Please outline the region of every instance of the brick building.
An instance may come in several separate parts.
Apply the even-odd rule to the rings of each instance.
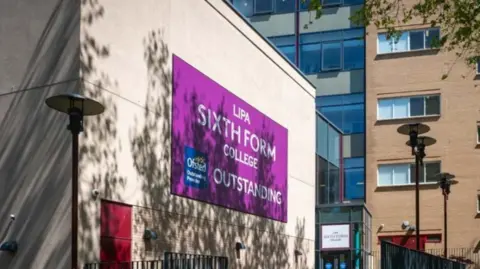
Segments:
[[[398,134],[396,130],[401,124],[421,122],[428,125],[431,129],[426,135],[436,139],[437,143],[426,148],[425,165],[421,174],[420,215],[421,248],[443,248],[443,196],[440,188],[431,177],[440,171],[454,174],[459,183],[453,186],[448,201],[448,248],[479,248],[480,232],[480,175],[477,170],[480,160],[478,126],[480,119],[480,88],[478,88],[478,70],[468,66],[452,52],[446,52],[430,48],[430,41],[442,34],[441,29],[417,24],[401,26],[402,35],[397,43],[392,45],[385,38],[385,34],[373,27],[368,28],[366,62],[367,73],[366,126],[367,185],[366,192],[368,207],[372,213],[372,230],[377,232],[373,239],[377,244],[379,237],[415,247],[414,233],[406,237],[406,230],[402,228],[402,223],[407,220],[411,225],[415,225],[415,203],[413,167],[414,159],[405,143],[408,137]]]

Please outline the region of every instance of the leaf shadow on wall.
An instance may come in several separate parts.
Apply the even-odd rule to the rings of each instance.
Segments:
[[[230,267],[265,268],[294,267],[288,263],[293,252],[288,246],[289,236],[285,234],[285,225],[277,222],[192,200],[175,196],[170,194],[170,181],[172,162],[181,152],[171,152],[171,144],[181,145],[189,144],[204,150],[215,150],[214,160],[217,164],[227,168],[234,173],[238,168],[238,164],[224,156],[221,149],[215,148],[225,144],[225,138],[221,135],[214,135],[215,144],[205,142],[208,134],[191,119],[185,119],[186,129],[185,135],[172,134],[171,118],[177,117],[178,107],[172,107],[172,71],[170,67],[170,51],[163,37],[162,30],[154,30],[145,37],[145,60],[148,70],[149,83],[145,107],[144,118],[138,121],[131,133],[131,141],[132,157],[142,185],[143,200],[138,202],[145,207],[134,209],[134,234],[141,234],[146,227],[156,230],[159,238],[155,241],[137,241],[134,246],[134,256],[143,259],[161,259],[165,251],[236,257],[235,243],[241,241],[248,246],[243,259],[229,261]],[[239,206],[243,201],[233,200],[225,193],[216,192],[215,201],[224,201],[227,206]],[[191,95],[189,110],[196,110],[199,96],[198,92]],[[215,112],[228,114],[221,104]],[[305,228],[297,226],[297,231],[301,232]],[[252,204],[247,206],[254,208],[257,204]],[[174,83],[178,83],[178,79],[174,77]],[[268,169],[262,173],[269,174]]]
[[[81,135],[79,154],[79,163],[80,178],[84,184],[79,185],[87,189],[81,190],[81,197],[79,204],[79,257],[86,258],[85,262],[91,262],[97,260],[99,252],[98,245],[100,241],[96,232],[100,229],[100,217],[97,199],[92,199],[91,192],[94,188],[100,190],[102,199],[117,201],[122,201],[121,193],[125,190],[126,179],[119,172],[117,160],[121,148],[118,144],[117,128],[118,114],[116,100],[112,94],[118,87],[117,81],[97,66],[100,61],[107,59],[110,55],[110,46],[97,39],[90,32],[90,28],[103,19],[107,11],[98,0],[81,0],[82,14],[81,20],[82,26],[80,49],[80,69],[82,77],[81,90],[83,95],[94,99],[105,106],[105,111],[101,115],[84,118],[84,131]],[[110,241],[103,242],[102,248],[107,248],[113,253],[124,251]]]
[[[18,241],[19,249],[15,255],[0,251],[0,267],[8,269],[50,268],[67,268],[70,263],[70,228],[71,176],[71,137],[66,129],[67,117],[48,108],[43,101],[54,94],[78,92],[79,87],[78,74],[78,40],[80,11],[78,2],[71,0],[58,0],[42,4],[53,7],[47,18],[39,14],[32,15],[38,24],[45,21],[43,31],[12,35],[12,39],[38,36],[37,43],[19,44],[19,52],[25,47],[32,55],[21,55],[16,51],[11,52],[15,60],[12,71],[5,65],[5,73],[16,72],[18,67],[22,67],[22,77],[17,81],[7,81],[17,86],[10,92],[3,91],[0,95],[0,224],[1,243],[4,239]],[[30,30],[36,27],[6,23],[5,27],[13,27],[12,31],[25,31],[25,26]],[[10,224],[10,213],[15,215],[15,221]],[[23,16],[29,13],[14,15]]]

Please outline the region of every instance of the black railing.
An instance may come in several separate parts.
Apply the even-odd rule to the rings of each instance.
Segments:
[[[163,269],[163,261],[161,260],[154,260],[150,261],[142,261],[120,262],[105,262],[93,263],[85,264],[84,269]]]
[[[448,248],[447,251],[447,257],[452,260],[462,262],[466,264],[466,269],[480,269],[480,253],[478,249],[472,248]],[[370,253],[370,261],[371,267],[367,269],[380,269],[381,254],[380,251],[374,251]],[[437,256],[444,256],[444,249],[428,249],[424,252]]]
[[[166,252],[164,258],[164,269],[228,269],[228,257],[216,256],[199,255],[178,253]]]
[[[410,249],[384,241],[382,241],[381,246],[380,269],[445,269],[467,269],[467,264],[444,258],[444,257],[434,255],[427,252],[423,252]]]
[[[122,262],[102,262],[85,264],[84,269],[228,269],[228,257],[217,256],[199,255],[178,253],[166,252],[164,256],[164,260],[140,261]]]

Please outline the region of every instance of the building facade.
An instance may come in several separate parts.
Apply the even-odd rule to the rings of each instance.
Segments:
[[[480,248],[480,219],[478,207],[480,184],[480,176],[476,167],[480,160],[478,145],[478,125],[480,114],[478,80],[478,67],[469,67],[452,52],[446,52],[432,47],[432,41],[442,36],[442,29],[435,28],[413,21],[410,25],[400,26],[401,35],[397,43],[387,39],[384,31],[372,27],[368,28],[366,61],[367,73],[367,137],[367,165],[366,169],[368,205],[373,217],[372,230],[377,231],[373,239],[374,250],[379,248],[379,240],[389,240],[415,249],[415,233],[407,227],[415,227],[415,188],[414,159],[409,148],[405,144],[407,138],[397,133],[397,129],[401,124],[421,122],[428,125],[431,130],[425,134],[437,140],[436,144],[427,147],[423,166],[420,171],[420,247],[427,250],[443,248],[445,232],[444,227],[443,194],[433,175],[442,172],[447,172],[456,176],[458,183],[452,186],[448,201],[448,241],[449,255],[463,256],[477,255]]]
[[[366,268],[370,244],[366,239],[370,234],[370,227],[362,226],[369,223],[370,214],[365,206],[365,30],[361,25],[354,25],[349,18],[362,7],[363,1],[353,0],[323,1],[323,15],[316,20],[314,12],[308,11],[309,1],[293,0],[231,0],[232,4],[255,29],[270,40],[284,56],[297,66],[316,87],[316,107],[322,119],[317,122],[317,200],[316,209],[317,229],[317,268]],[[321,231],[328,228],[333,233],[339,232],[348,237],[344,242],[349,243],[340,247],[326,244],[322,245],[330,235]],[[355,227],[354,223],[362,223],[359,229],[346,229],[345,224]],[[361,235],[362,240],[354,239]]]
[[[105,113],[95,117],[85,117],[80,143],[79,178],[79,267],[89,263],[164,260],[166,253],[195,254],[195,259],[219,257],[228,262],[228,268],[314,268],[315,244],[315,117],[315,91],[310,82],[270,44],[237,15],[232,7],[221,0],[154,1],[41,1],[3,1],[0,5],[0,33],[10,38],[0,40],[0,58],[4,64],[0,74],[0,198],[0,243],[16,240],[19,249],[14,253],[0,251],[0,267],[9,269],[70,268],[71,238],[71,138],[67,129],[68,117],[45,106],[45,98],[62,93],[80,93],[105,104]],[[168,262],[163,268],[173,268]]]

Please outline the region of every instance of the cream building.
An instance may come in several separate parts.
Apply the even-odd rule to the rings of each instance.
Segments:
[[[166,252],[219,256],[227,260],[229,268],[314,268],[315,124],[314,87],[285,59],[222,0],[100,1],[42,1],[42,5],[30,0],[4,1],[0,4],[0,33],[10,38],[0,40],[0,58],[3,62],[0,77],[0,232],[2,242],[17,241],[17,253],[0,252],[0,268],[70,268],[71,140],[66,128],[68,117],[50,109],[43,103],[46,98],[59,93],[78,92],[102,102],[107,109],[101,116],[84,119],[85,130],[80,137],[79,266],[104,261],[129,261],[162,260]],[[248,136],[252,150],[260,154],[243,157],[214,148],[204,153],[212,166],[227,163],[241,171],[258,165],[257,185],[249,186],[246,180],[235,182],[249,189],[223,194],[219,191],[206,198],[203,194],[188,198],[192,191],[170,187],[173,180],[181,180],[175,169],[180,164],[172,160],[176,143],[183,138],[202,148],[213,131],[203,129],[199,133],[176,135],[175,117],[187,114],[186,107],[173,103],[187,100],[175,96],[176,87],[181,87],[187,83],[184,93],[194,100],[194,95],[187,88],[202,91],[206,106],[219,96],[207,94],[214,87],[227,99],[236,100],[242,104],[229,118],[238,115],[245,123],[247,115],[261,115],[266,133],[254,128]],[[189,72],[201,77],[203,82],[181,76],[182,70],[175,70],[178,62],[190,67]],[[155,232],[156,240],[144,239],[145,230]],[[265,151],[274,162],[263,162]],[[264,195],[260,185],[270,188]],[[208,175],[210,187],[216,183]],[[15,214],[15,220],[9,220],[10,214]]]

